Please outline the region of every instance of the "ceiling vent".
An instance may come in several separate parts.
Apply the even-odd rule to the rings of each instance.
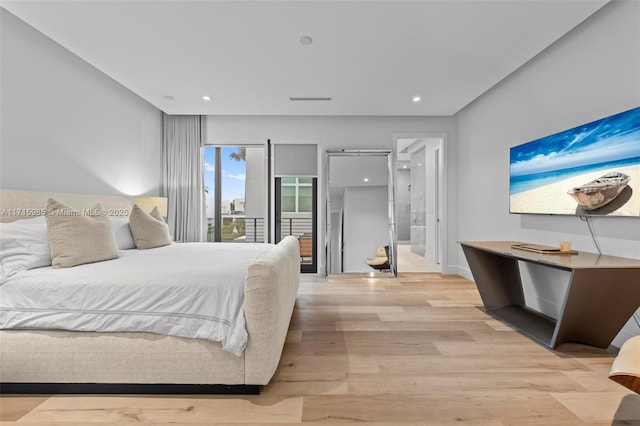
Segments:
[[[289,97],[290,102],[291,101],[331,101],[333,97]]]

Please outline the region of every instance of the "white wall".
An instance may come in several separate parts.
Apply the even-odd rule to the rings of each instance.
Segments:
[[[251,218],[264,218],[266,209],[265,178],[266,174],[265,167],[265,150],[261,147],[246,147],[246,162],[245,197],[246,205],[245,216]]]
[[[447,208],[452,220],[448,221],[448,234],[449,258],[457,256],[456,237],[456,208],[457,152],[456,121],[454,117],[420,117],[310,116],[209,116],[207,125],[208,143],[230,143],[234,141],[256,142],[268,139],[281,141],[290,140],[303,140],[318,144],[319,181],[319,260],[318,271],[323,272],[325,267],[324,252],[324,215],[325,195],[323,166],[324,162],[324,151],[334,149],[394,149],[394,133],[446,133],[448,142],[444,148],[447,161],[447,177],[448,181]],[[449,271],[448,264],[443,266],[443,273]],[[457,264],[454,257],[453,269]]]
[[[5,188],[65,192],[139,195],[137,194],[157,195],[160,178],[161,112],[110,78],[3,9],[0,9],[1,69],[0,82],[0,187]]]
[[[577,250],[596,251],[587,227],[578,217],[515,215],[508,214],[509,147],[607,116],[640,105],[640,1],[613,1],[523,67],[457,114],[459,151],[458,176],[458,240],[517,240],[557,246],[560,240],[569,240]],[[603,254],[640,259],[640,218],[598,218],[592,222]],[[527,279],[527,299],[535,307],[552,315],[561,301],[556,287],[566,285],[567,276],[558,274],[536,281],[531,278],[542,275],[539,271],[529,270],[524,274]],[[639,330],[631,320],[613,344],[618,344],[630,335],[640,334]],[[460,249],[457,257],[460,274],[472,278]]]

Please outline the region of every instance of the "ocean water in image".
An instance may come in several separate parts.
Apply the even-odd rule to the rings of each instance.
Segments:
[[[519,176],[511,176],[510,181],[510,195],[514,195],[526,191],[546,185],[555,183],[565,179],[587,173],[599,171],[609,170],[618,167],[623,167],[636,165],[640,166],[640,157],[636,157],[610,162],[600,163],[559,170],[538,173]]]

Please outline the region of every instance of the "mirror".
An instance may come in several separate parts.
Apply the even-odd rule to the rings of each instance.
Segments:
[[[354,151],[342,150],[326,152],[326,187],[326,275],[346,273],[397,275],[394,209],[393,160],[391,151],[363,150]]]

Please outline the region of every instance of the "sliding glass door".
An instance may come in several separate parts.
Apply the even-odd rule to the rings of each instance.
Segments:
[[[265,242],[266,197],[265,150],[263,146],[205,146],[204,151],[204,177],[206,205],[207,229],[207,240],[211,242]]]

